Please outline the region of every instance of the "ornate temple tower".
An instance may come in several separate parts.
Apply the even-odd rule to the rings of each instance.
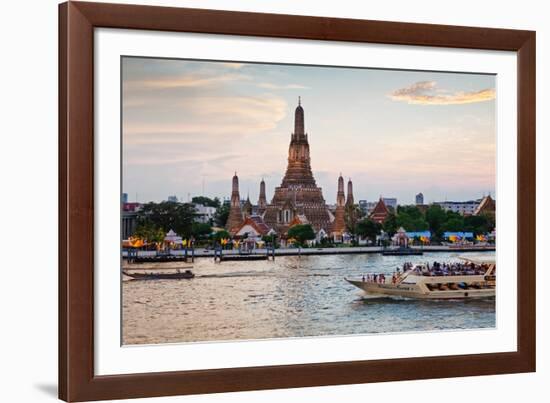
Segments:
[[[263,177],[260,183],[260,190],[258,202],[258,210],[261,215],[265,212],[267,205],[266,193],[265,186],[265,181],[264,183]]]
[[[338,179],[338,188],[336,202],[335,218],[332,224],[332,228],[331,232],[333,236],[340,237],[344,233],[345,229],[345,213],[346,201],[344,191],[344,181],[341,173]],[[349,190],[349,184],[348,187]]]
[[[351,179],[351,177],[348,181],[347,186],[347,192],[346,207],[352,206],[354,203],[353,189],[353,185]]]
[[[243,218],[246,219],[246,218],[251,216],[252,214],[252,208],[253,208],[252,204],[248,195],[247,194],[247,198],[243,206]]]
[[[239,227],[243,220],[243,217],[241,209],[239,189],[239,183],[236,171],[232,181],[232,190],[229,216],[226,225],[226,229],[231,233]]]
[[[342,175],[341,173],[338,179],[338,184],[337,197],[336,201],[337,207],[343,207],[346,205],[345,204],[344,181]]]
[[[287,168],[281,187],[309,187],[316,188],[316,183],[312,173],[311,167],[310,152],[307,133],[305,133],[304,124],[304,112],[299,98],[297,109],[295,111],[295,122],[294,133],[291,134],[291,141],[289,147]]]
[[[271,202],[268,206],[264,218],[265,222],[281,234],[288,230],[289,225],[295,216],[304,216],[317,232],[322,229],[328,230],[330,223],[330,218],[325,201],[322,194],[322,189],[318,187],[312,173],[309,142],[304,123],[304,110],[299,99],[295,110],[294,131],[291,135],[289,147],[286,172],[280,186],[276,188]]]

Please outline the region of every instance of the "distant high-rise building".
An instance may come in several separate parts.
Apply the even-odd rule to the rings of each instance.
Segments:
[[[176,203],[177,201],[178,203],[178,199],[177,196],[173,195],[169,196],[168,195],[167,201]]]
[[[363,213],[364,214],[368,216],[374,209],[378,203],[379,202],[370,202],[366,200],[359,200],[358,205],[360,206],[359,207]]]
[[[383,201],[386,207],[390,207],[394,209],[394,211],[397,207],[397,199],[395,198],[382,198]]]
[[[424,203],[424,198],[423,193],[418,193],[415,197],[415,204],[418,205],[423,205]]]
[[[122,193],[121,200],[121,201],[123,204],[128,203],[128,193]]]
[[[368,201],[366,200],[359,200],[358,203],[359,207],[361,210],[365,215],[368,214],[367,205],[368,207]]]

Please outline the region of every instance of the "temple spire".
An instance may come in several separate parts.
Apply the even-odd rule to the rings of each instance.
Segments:
[[[262,179],[260,183],[260,190],[258,203],[258,207],[261,213],[264,211],[267,205],[265,182],[263,178]]]
[[[239,183],[237,173],[236,171],[232,180],[232,196],[236,193],[238,196],[239,188]]]
[[[295,124],[294,131],[291,136],[291,140],[289,145],[287,169],[281,185],[283,187],[297,186],[302,187],[317,187],[311,169],[311,164],[309,144],[307,135],[304,130],[304,110],[301,105],[301,99],[299,99],[299,104],[295,110]]]
[[[347,186],[347,193],[346,206],[349,206],[354,204],[353,188],[353,184],[352,183],[351,178],[349,178]]]
[[[344,182],[342,175],[340,174],[338,181],[337,201],[337,206],[344,206],[345,204]]]
[[[229,216],[226,225],[227,230],[232,233],[242,222],[243,218],[241,207],[239,189],[239,183],[236,171],[232,181],[232,190]]]
[[[295,122],[294,135],[293,137],[298,140],[303,139],[305,135],[304,116],[304,111],[302,107],[301,106],[301,99],[299,96],[298,105],[295,110]]]
[[[335,239],[340,239],[346,228],[345,221],[345,205],[344,180],[341,173],[338,179],[338,185],[336,209],[334,215],[334,220],[332,223],[332,227],[331,232]]]

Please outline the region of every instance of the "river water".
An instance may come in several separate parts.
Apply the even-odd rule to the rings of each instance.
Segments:
[[[191,280],[136,280],[123,282],[123,344],[147,344],[245,339],[361,334],[391,332],[409,332],[485,328],[495,327],[495,299],[481,300],[427,301],[386,298],[366,298],[362,291],[344,281],[344,277],[357,279],[368,273],[390,273],[407,261],[414,263],[457,260],[458,255],[493,257],[495,252],[473,253],[450,253],[426,253],[422,256],[395,257],[376,254],[278,257],[273,261],[258,261],[214,263],[212,258],[196,259],[192,269],[197,276]],[[165,263],[169,267],[183,264]]]

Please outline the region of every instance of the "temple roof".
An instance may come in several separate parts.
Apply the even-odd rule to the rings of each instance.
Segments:
[[[489,194],[488,196],[484,197],[474,212],[473,215],[478,215],[484,213],[494,213],[496,209],[496,203]]]
[[[372,211],[369,217],[372,220],[379,223],[383,223],[388,215],[389,214],[389,210],[382,198],[380,198],[374,209]]]
[[[255,215],[251,215],[253,216],[248,216],[236,230],[235,232],[236,234],[240,232],[242,228],[243,228],[247,225],[251,226],[259,235],[266,235],[270,232],[270,227],[264,222],[261,216]]]
[[[294,226],[297,225],[309,224],[309,221],[305,215],[299,214],[297,215],[295,215],[291,222],[289,224],[289,228]]]

